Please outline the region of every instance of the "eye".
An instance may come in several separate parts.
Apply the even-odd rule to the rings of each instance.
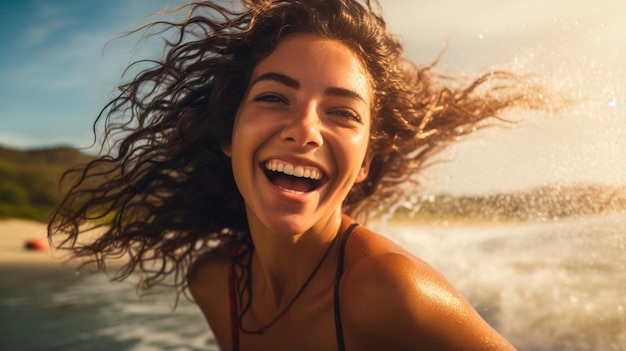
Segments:
[[[261,94],[256,96],[253,100],[255,102],[262,102],[279,103],[283,103],[288,104],[288,100],[286,98],[279,94],[275,93],[263,93]]]
[[[329,113],[335,115],[336,115],[359,123],[362,124],[362,120],[360,116],[355,112],[349,109],[340,109],[338,110],[334,110]]]

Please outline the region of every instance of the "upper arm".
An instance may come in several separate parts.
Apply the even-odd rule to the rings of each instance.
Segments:
[[[193,264],[188,276],[188,282],[189,290],[191,294],[208,323],[210,328],[221,347],[230,346],[230,313],[228,297],[228,259],[220,256],[215,256],[210,258],[201,258]]]
[[[354,348],[402,350],[404,349],[449,350],[513,350],[512,346],[488,325],[458,292],[428,265],[416,258],[404,253],[385,253],[374,257],[360,260],[346,272],[341,298],[343,323],[346,334],[346,341],[361,346]]]

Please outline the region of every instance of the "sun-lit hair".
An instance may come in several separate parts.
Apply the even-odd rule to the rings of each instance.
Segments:
[[[368,179],[353,188],[344,203],[345,213],[363,218],[404,199],[407,186],[419,188],[419,175],[439,151],[462,136],[483,125],[485,120],[497,117],[503,109],[518,105],[525,106],[538,103],[518,76],[504,72],[490,72],[464,85],[463,81],[435,74],[431,66],[420,68],[405,58],[400,41],[388,31],[377,5],[350,0],[247,0],[225,7],[209,2],[191,3],[163,16],[189,13],[184,20],[160,20],[142,28],[155,34],[176,33],[166,46],[164,59],[148,62],[151,66],[120,87],[120,93],[102,110],[95,127],[103,126],[101,155],[85,166],[68,172],[63,180],[69,190],[49,223],[49,235],[60,247],[71,249],[76,257],[89,258],[103,270],[111,258],[125,256],[129,259],[117,276],[122,279],[137,271],[143,273],[142,288],[162,283],[170,275],[179,292],[186,287],[185,274],[197,256],[223,248],[248,236],[244,202],[234,182],[230,160],[222,151],[221,146],[230,143],[235,114],[247,88],[253,68],[276,47],[283,38],[295,33],[309,33],[343,42],[355,52],[368,70],[374,90],[370,149],[373,159]],[[95,227],[105,232],[92,241],[82,240],[82,233]]]

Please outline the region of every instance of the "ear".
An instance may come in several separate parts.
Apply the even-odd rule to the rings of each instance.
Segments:
[[[224,142],[222,143],[221,144],[221,149],[224,154],[228,157],[230,158],[232,153],[232,146],[231,142]]]
[[[374,155],[372,153],[368,152],[367,153],[364,159],[356,179],[354,183],[360,183],[362,182],[368,177],[371,163],[372,160]]]

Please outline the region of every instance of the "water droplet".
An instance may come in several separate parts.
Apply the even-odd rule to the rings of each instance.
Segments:
[[[617,101],[615,97],[614,97],[609,101],[608,106],[608,107],[613,108],[615,108],[617,105]]]

